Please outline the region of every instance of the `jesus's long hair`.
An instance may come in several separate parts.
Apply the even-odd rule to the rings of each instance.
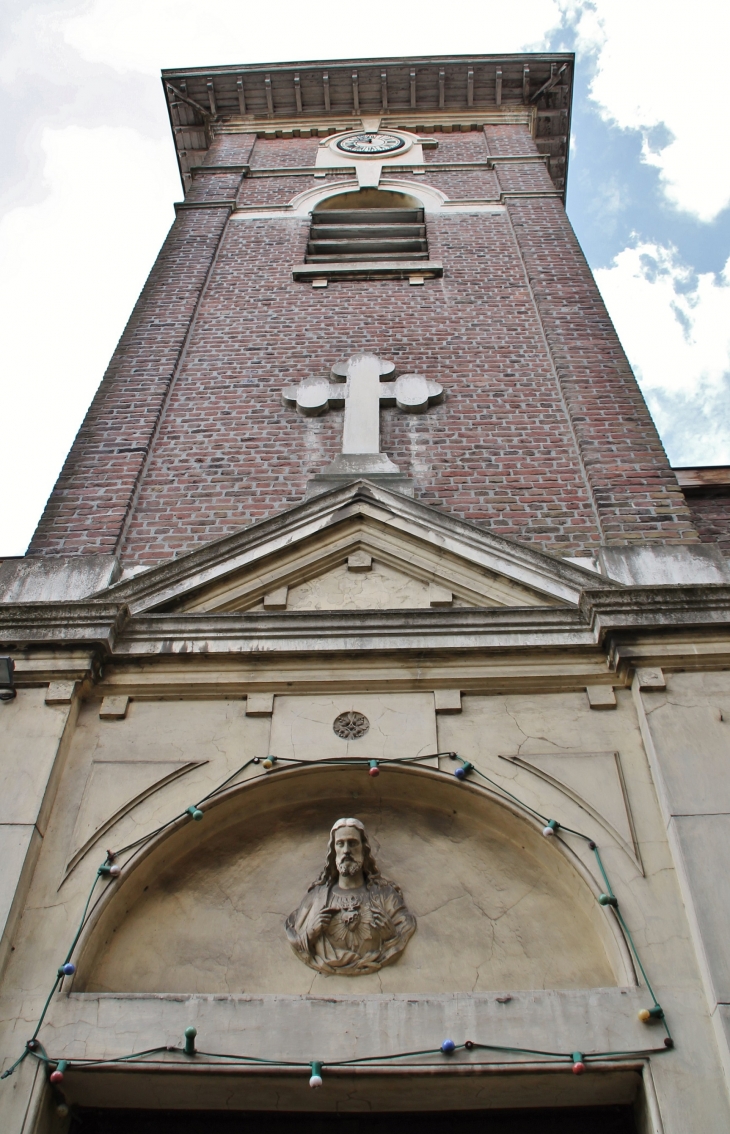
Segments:
[[[373,882],[383,884],[394,885],[382,877],[378,869],[362,822],[353,818],[344,818],[336,821],[331,830],[329,840],[325,864],[324,868],[316,880],[310,885],[309,890],[321,885],[331,886],[336,884],[340,878],[336,863],[335,836],[338,829],[347,826],[355,827],[360,833],[364,853],[363,864],[363,873],[366,885],[370,886]]]

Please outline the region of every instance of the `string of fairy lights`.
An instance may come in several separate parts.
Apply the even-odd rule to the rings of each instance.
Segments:
[[[31,1035],[18,1059],[0,1077],[6,1080],[29,1055],[44,1065],[55,1093],[57,1113],[62,1117],[70,1112],[60,1089],[69,1067],[81,1069],[120,1064],[142,1064],[164,1053],[167,1067],[195,1061],[206,1066],[277,1067],[308,1071],[310,1088],[322,1087],[324,1069],[388,1064],[395,1061],[436,1057],[440,1063],[453,1059],[459,1051],[480,1051],[521,1057],[515,1063],[531,1056],[530,1062],[568,1065],[575,1074],[582,1074],[591,1063],[642,1058],[663,1053],[675,1046],[663,1009],[657,999],[609,879],[598,845],[591,837],[535,810],[456,752],[450,751],[417,756],[381,759],[333,758],[318,760],[283,759],[272,756],[250,758],[213,790],[159,827],[116,851],[109,850],[96,872],[78,926]],[[417,765],[433,769],[424,761],[448,759],[457,763],[452,775],[461,783],[477,777],[499,796],[510,800],[540,822],[545,839],[563,839],[567,834],[584,842],[593,853],[604,888],[596,900],[615,917],[651,998],[651,1005],[640,1010],[638,1017],[644,1024],[659,1023],[666,1033],[661,1046],[633,1050],[582,1052],[551,1051],[470,1041],[459,1044],[446,1037],[438,1047],[344,1060],[295,1062],[247,1055],[200,1051],[196,1046],[197,1029],[191,1026],[185,1030],[183,1046],[167,1045],[106,1059],[67,1059],[50,1056],[38,1038],[54,996],[66,978],[77,972],[72,958],[82,934],[98,903],[97,888],[102,879],[112,883],[122,874],[118,859],[127,854],[126,867],[143,847],[181,821],[201,822],[205,816],[204,806],[231,787],[252,766],[259,766],[263,777],[300,766],[366,767],[370,777],[379,777],[382,766]]]

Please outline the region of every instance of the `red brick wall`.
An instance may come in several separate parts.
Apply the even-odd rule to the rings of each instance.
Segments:
[[[437,149],[427,149],[423,151],[425,160],[430,163],[461,162],[484,162],[488,156],[488,151],[483,131],[472,131],[467,133],[455,132],[450,133],[434,132],[424,133],[420,136],[436,139],[438,143]]]
[[[219,207],[182,211],[131,319],[30,547],[35,555],[121,550],[127,562],[152,563],[193,548],[302,500],[307,479],[324,468],[340,448],[342,412],[306,419],[281,404],[281,388],[313,374],[326,375],[336,359],[367,348],[444,384],[448,401],[422,417],[381,411],[382,449],[415,481],[416,496],[509,536],[577,555],[608,539],[697,539],[643,401],[559,201],[540,196],[511,204],[503,214],[456,212],[429,216],[430,255],[444,263],[444,279],[413,288],[405,281],[340,281],[320,290],[291,280],[291,265],[302,260],[309,225],[305,218],[232,219]],[[481,161],[491,154],[531,152],[534,144],[521,126],[440,136],[440,149],[427,152],[434,173],[412,181],[437,185],[451,197],[495,199],[500,191],[553,189],[541,163],[463,173],[437,173],[438,161]],[[253,168],[313,164],[317,139],[257,140],[250,159]],[[307,177],[244,178],[238,200],[246,205],[283,203],[306,188],[323,183]],[[197,174],[188,202],[235,196],[238,174]],[[205,163],[244,164],[249,157],[250,135],[217,139]]]
[[[186,344],[197,306],[230,211],[224,207],[181,210],[171,229],[127,325],[46,506],[27,553],[34,555],[67,555],[118,552],[167,397]],[[220,173],[195,178],[189,201],[235,197],[241,176]],[[243,136],[226,152],[219,147],[218,161],[247,161],[253,142],[252,136]]]
[[[315,165],[317,153],[320,147],[320,140],[316,137],[311,138],[271,139],[259,141],[253,151],[250,164],[252,169],[269,168],[303,167]]]
[[[677,486],[658,434],[587,263],[561,203],[557,199],[509,197],[507,207],[515,238],[560,384],[561,391],[596,507],[603,536],[607,542],[655,539],[696,541],[697,537],[681,490]],[[542,162],[517,164],[497,163],[497,172],[502,192],[552,191],[550,176]],[[487,141],[492,155],[514,154],[515,134],[510,127],[485,127]],[[527,139],[527,146],[537,153],[534,143]]]
[[[692,519],[702,542],[718,544],[725,556],[730,556],[730,492],[726,489],[696,493],[687,492],[686,497]]]

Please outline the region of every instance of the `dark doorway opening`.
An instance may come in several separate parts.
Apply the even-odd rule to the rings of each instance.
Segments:
[[[277,1112],[168,1111],[87,1109],[76,1111],[69,1134],[224,1134],[237,1134],[264,1129],[267,1134],[290,1134],[293,1129],[299,1134],[332,1134],[334,1128],[337,1134],[450,1134],[534,1134],[538,1131],[542,1134],[638,1134],[631,1106],[605,1106],[582,1108],[534,1108],[523,1110],[474,1110],[439,1112],[374,1112],[364,1113],[322,1112],[313,1113]]]

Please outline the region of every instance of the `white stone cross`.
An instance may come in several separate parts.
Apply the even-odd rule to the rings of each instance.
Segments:
[[[341,457],[336,460],[331,471],[360,473],[375,472],[398,472],[397,466],[380,452],[380,405],[396,406],[404,412],[423,413],[432,405],[444,400],[444,390],[440,384],[417,374],[405,374],[395,379],[395,365],[372,354],[362,352],[338,363],[332,369],[333,382],[323,378],[304,379],[297,387],[286,388],[283,392],[283,401],[305,416],[316,416],[330,409],[345,408]]]

